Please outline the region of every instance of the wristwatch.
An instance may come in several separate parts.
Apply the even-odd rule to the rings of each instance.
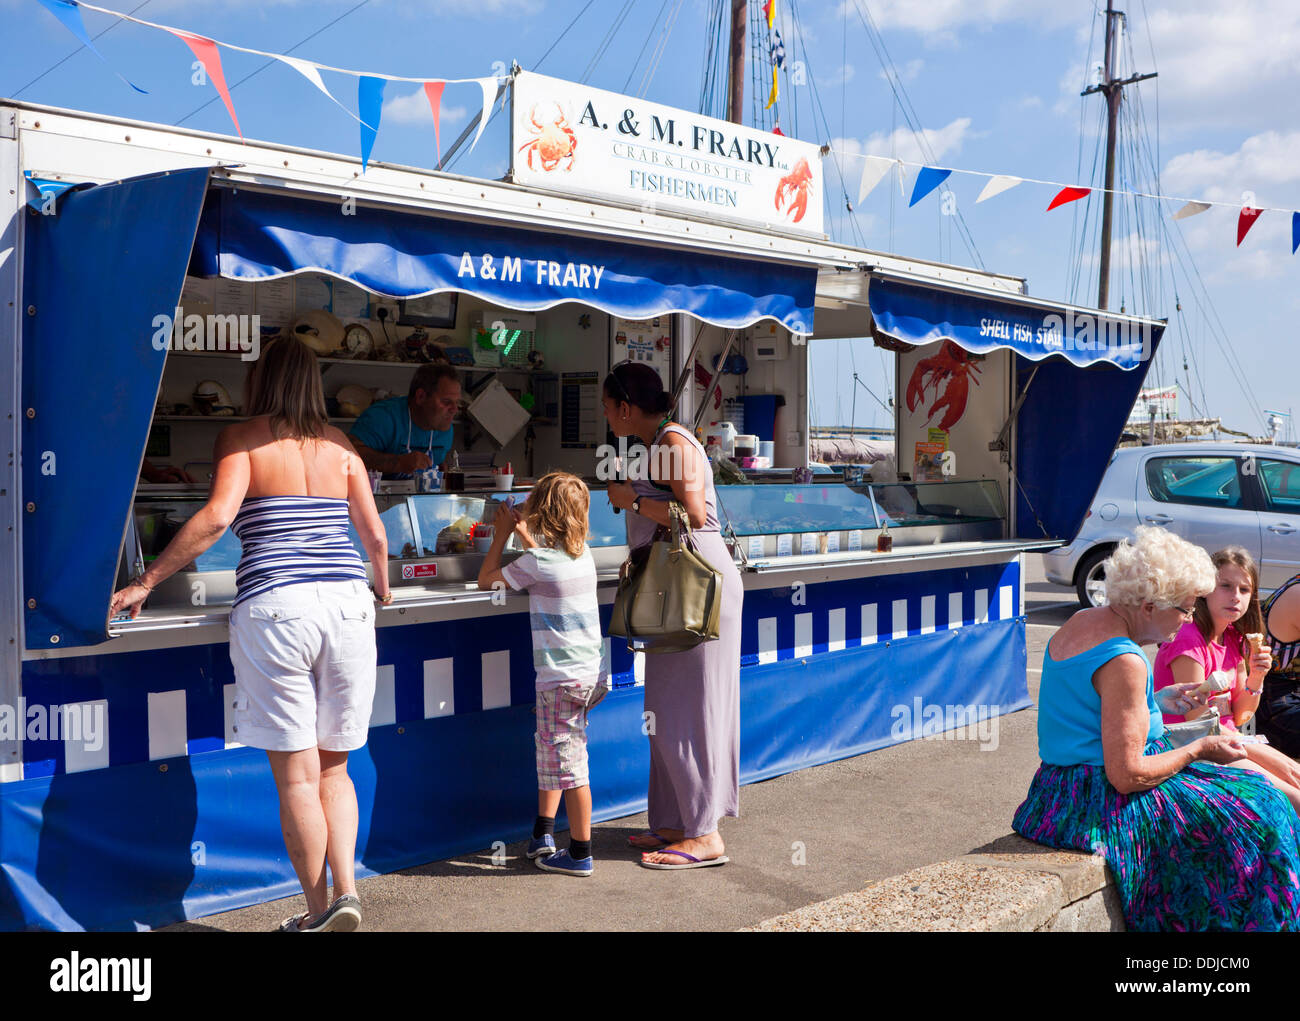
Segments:
[[[640,510],[641,499],[638,495],[632,502],[630,506],[631,510],[639,514]]]

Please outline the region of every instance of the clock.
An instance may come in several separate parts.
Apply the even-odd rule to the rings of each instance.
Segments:
[[[342,347],[349,357],[357,359],[364,359],[370,357],[374,350],[374,340],[372,334],[363,324],[352,324],[347,327],[344,333],[343,343]]]

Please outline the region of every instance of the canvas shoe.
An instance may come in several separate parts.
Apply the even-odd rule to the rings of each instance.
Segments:
[[[538,868],[545,871],[578,877],[591,877],[593,873],[593,857],[577,860],[572,858],[568,849],[548,857],[541,859],[536,862]]]
[[[554,855],[557,850],[553,835],[545,834],[541,837],[530,840],[526,853],[529,860]]]

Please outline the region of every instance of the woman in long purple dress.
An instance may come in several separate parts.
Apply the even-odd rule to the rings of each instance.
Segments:
[[[688,513],[695,550],[724,576],[719,638],[684,652],[646,655],[645,704],[650,742],[648,805],[650,831],[629,841],[644,851],[641,864],[653,869],[681,869],[723,864],[728,860],[718,826],[719,818],[738,816],[740,635],[743,588],[740,575],[721,536],[712,476],[705,452],[688,429],[670,421],[670,400],[656,372],[646,364],[628,363],[616,366],[604,382],[603,407],[614,435],[639,440],[651,450],[649,479],[635,477],[631,483],[610,483],[607,492],[612,505],[627,511],[628,545],[634,549],[648,545],[658,527],[669,523],[668,500],[677,500]]]

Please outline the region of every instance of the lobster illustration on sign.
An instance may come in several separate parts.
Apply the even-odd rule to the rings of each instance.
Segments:
[[[978,386],[976,375],[980,372],[976,357],[950,341],[945,341],[938,354],[918,361],[907,384],[906,403],[909,412],[914,412],[925,399],[927,390],[933,387],[937,399],[926,412],[927,424],[941,408],[947,409],[937,428],[947,431],[961,419],[966,407],[969,385],[972,381]],[[940,393],[940,384],[951,377]]]
[[[565,171],[572,170],[577,143],[576,135],[568,126],[562,108],[556,103],[556,119],[547,125],[538,121],[536,104],[530,109],[529,120],[536,130],[533,138],[521,145],[519,151],[528,150],[528,167],[532,171],[534,153],[538,156],[542,170],[548,172],[554,169],[564,160],[568,160]]]
[[[796,224],[804,217],[813,183],[811,170],[807,159],[800,158],[791,172],[779,180],[775,195],[775,208],[779,211],[784,211]]]

